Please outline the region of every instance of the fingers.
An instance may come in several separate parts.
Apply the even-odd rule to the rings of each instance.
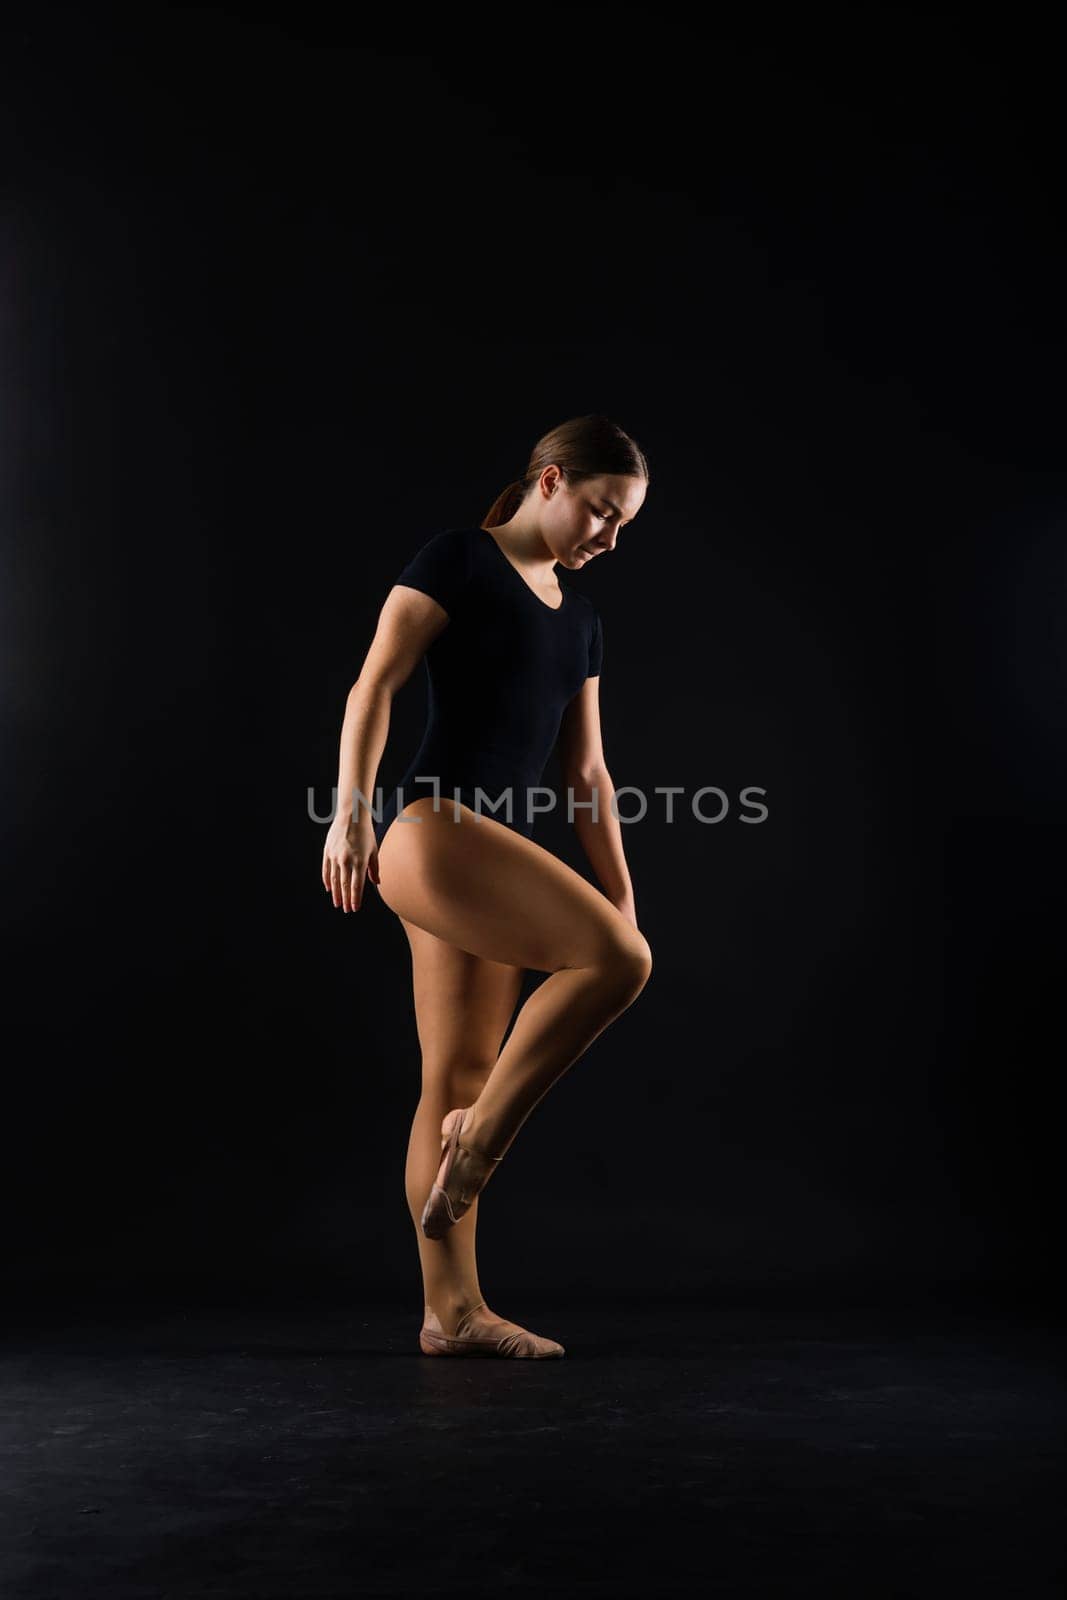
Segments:
[[[358,860],[343,863],[335,859],[326,858],[323,865],[323,880],[325,889],[331,896],[334,907],[348,912],[360,910],[362,901],[361,887],[365,872]],[[375,872],[377,867],[375,855]]]

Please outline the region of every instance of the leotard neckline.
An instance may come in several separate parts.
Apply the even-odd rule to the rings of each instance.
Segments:
[[[536,602],[551,613],[558,614],[564,610],[568,602],[568,587],[562,583],[560,587],[563,598],[558,606],[551,606],[539,596],[525,579],[488,529],[479,527],[477,531],[483,534],[488,538],[503,560],[526,590]]]

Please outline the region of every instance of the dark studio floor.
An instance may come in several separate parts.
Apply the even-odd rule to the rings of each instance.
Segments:
[[[206,1308],[119,1309],[80,1318],[44,1308],[9,1321],[2,1352],[3,1529],[0,1591],[6,1599],[97,1600],[455,1594],[729,1594],[939,1596],[954,1590],[1023,1599],[1060,1593],[1063,1567],[1059,1532],[1064,1408],[1059,1333],[1039,1316],[914,1306],[887,1314],[876,1309],[496,1307],[568,1347],[562,1361],[455,1360],[421,1356],[411,1309],[304,1304],[301,1312],[206,1302]]]

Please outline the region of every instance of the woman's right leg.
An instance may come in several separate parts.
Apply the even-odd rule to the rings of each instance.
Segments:
[[[488,816],[460,807],[458,823],[450,801],[436,811],[429,795],[409,804],[388,830],[379,851],[379,893],[394,913],[457,947],[496,962],[549,973],[519,1011],[510,1034],[464,1123],[463,1144],[502,1157],[533,1107],[614,1018],[632,1003],[651,975],[651,953],[646,940],[599,890],[550,852]]]
[[[422,1211],[441,1162],[441,1124],[450,1109],[472,1105],[494,1065],[521,991],[522,970],[486,961],[433,936],[404,918],[399,918],[411,949],[414,1008],[421,1059],[421,1093],[412,1124],[405,1167],[405,1191],[420,1254],[425,1311],[436,1317],[443,1333],[454,1337],[461,1320],[479,1305],[485,1306],[476,1259],[477,1197],[457,1224],[440,1239],[427,1238],[420,1225]]]

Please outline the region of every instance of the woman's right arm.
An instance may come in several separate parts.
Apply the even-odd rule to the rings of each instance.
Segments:
[[[325,841],[321,879],[335,906],[346,911],[360,909],[365,876],[379,884],[377,847],[370,810],[359,798],[360,793],[373,802],[375,781],[389,731],[392,697],[408,678],[430,644],[448,623],[448,613],[425,593],[402,585],[394,585],[383,604],[375,633],[359,675],[348,694],[340,740],[337,808]]]

